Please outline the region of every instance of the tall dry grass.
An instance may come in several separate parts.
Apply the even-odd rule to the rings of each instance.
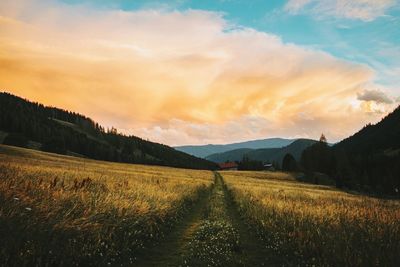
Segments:
[[[266,247],[270,249],[272,257],[279,257],[284,265],[317,266],[400,266],[400,201],[379,199],[345,193],[330,187],[305,184],[295,181],[288,175],[282,173],[262,172],[256,174],[249,172],[221,172],[232,195],[239,208],[241,214],[262,239]]]
[[[134,262],[144,246],[161,238],[182,216],[204,191],[208,190],[213,180],[213,174],[208,171],[187,170],[163,167],[110,163],[70,157],[5,146],[0,147],[0,266],[79,266],[126,265]]]

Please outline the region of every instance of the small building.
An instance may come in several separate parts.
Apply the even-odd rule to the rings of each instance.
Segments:
[[[265,163],[263,164],[264,170],[270,171],[274,171],[275,169],[272,163]]]
[[[238,170],[238,164],[234,162],[227,162],[225,163],[220,163],[219,166],[221,170]]]

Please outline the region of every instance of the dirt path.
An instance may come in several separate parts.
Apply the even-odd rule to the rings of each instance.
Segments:
[[[194,207],[192,211],[168,236],[157,245],[149,249],[135,266],[250,266],[274,266],[268,256],[268,252],[260,241],[252,232],[241,218],[235,205],[224,183],[222,176],[216,172],[214,183],[209,194],[202,196]]]
[[[225,184],[223,184],[224,192],[227,204],[227,211],[232,221],[234,227],[238,230],[240,237],[240,241],[242,256],[242,260],[245,266],[281,266],[273,256],[270,250],[266,248],[262,242],[250,228],[246,225],[245,220],[241,217],[235,204]],[[218,172],[217,174],[223,182],[222,176]]]
[[[183,218],[181,222],[177,224],[174,228],[160,243],[146,249],[137,262],[135,262],[134,266],[146,267],[149,266],[179,266],[181,261],[183,252],[187,243],[191,240],[193,234],[199,226],[204,215],[205,210],[210,195],[210,191],[201,195],[197,203],[192,207],[192,211]],[[214,186],[213,184],[211,190]]]

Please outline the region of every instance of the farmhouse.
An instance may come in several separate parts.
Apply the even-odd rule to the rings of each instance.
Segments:
[[[237,170],[238,168],[238,164],[234,162],[228,162],[224,163],[220,163],[219,166],[221,170]]]
[[[276,170],[275,169],[272,163],[265,163],[264,165],[263,163],[264,170],[272,171]]]

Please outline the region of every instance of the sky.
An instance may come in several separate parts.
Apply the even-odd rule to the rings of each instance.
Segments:
[[[108,127],[115,126],[120,132],[171,145],[226,143],[273,137],[318,139],[323,132],[330,142],[337,142],[357,131],[368,123],[375,123],[400,104],[400,0],[289,0],[285,1],[209,0],[136,1],[118,0],[113,1],[91,0],[1,0],[0,5],[0,90],[12,93],[31,100],[81,113]]]

